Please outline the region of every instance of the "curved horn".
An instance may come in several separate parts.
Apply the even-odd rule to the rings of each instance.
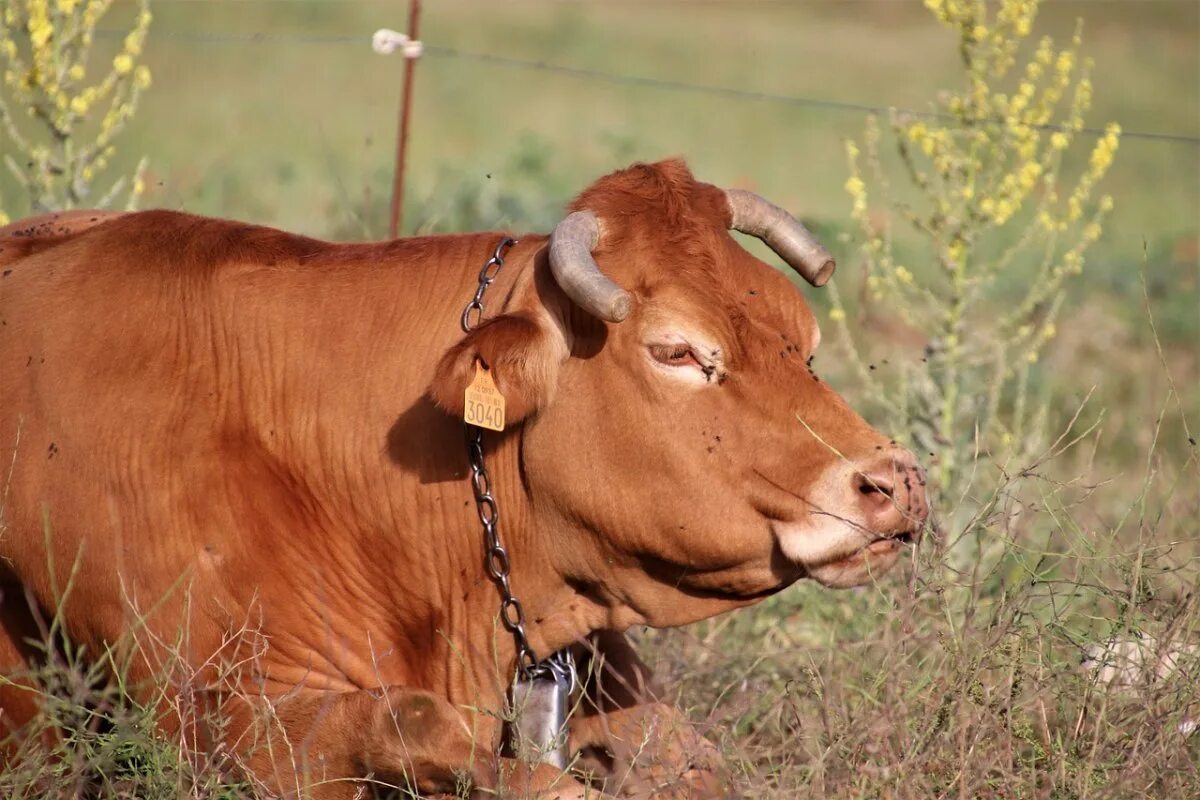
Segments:
[[[748,191],[735,189],[725,191],[732,219],[731,229],[757,237],[814,286],[823,286],[832,275],[836,266],[832,255],[804,226],[784,210],[756,194]]]
[[[631,298],[627,292],[602,274],[591,253],[599,241],[600,230],[599,221],[593,212],[585,210],[571,213],[556,226],[549,239],[549,259],[552,272],[558,284],[575,303],[595,317],[610,322],[619,322],[626,318],[631,308]]]

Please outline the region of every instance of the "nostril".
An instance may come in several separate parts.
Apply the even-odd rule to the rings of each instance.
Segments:
[[[894,494],[894,484],[890,476],[874,475],[858,473],[856,480],[858,492],[865,497],[878,495],[882,498],[892,498]]]

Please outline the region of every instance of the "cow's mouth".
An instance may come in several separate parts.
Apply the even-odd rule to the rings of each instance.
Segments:
[[[913,532],[905,531],[900,533],[881,536],[874,539],[862,549],[866,552],[877,555],[894,552],[906,545],[912,544],[914,537]]]

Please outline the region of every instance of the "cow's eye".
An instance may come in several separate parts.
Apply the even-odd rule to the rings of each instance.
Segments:
[[[650,346],[650,353],[657,361],[665,365],[678,367],[683,366],[702,366],[700,362],[695,356],[690,346],[686,344],[660,344]]]

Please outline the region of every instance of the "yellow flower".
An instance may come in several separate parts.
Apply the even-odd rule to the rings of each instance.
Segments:
[[[1081,202],[1077,196],[1072,196],[1068,201],[1068,210],[1067,217],[1068,221],[1075,221],[1079,219],[1082,214]]]
[[[151,74],[149,69],[144,65],[139,65],[135,71],[134,76],[134,85],[139,89],[147,89],[151,84]]]
[[[29,34],[31,43],[35,49],[40,49],[48,42],[52,35],[53,30],[51,24],[47,21],[42,21],[36,24],[30,19],[29,28]]]
[[[1060,76],[1065,76],[1070,73],[1074,65],[1074,54],[1070,51],[1063,51],[1059,55],[1055,65],[1056,70]]]
[[[841,307],[833,307],[829,312],[829,316],[832,321],[839,322],[845,320],[846,316],[844,311]]]
[[[123,76],[129,73],[133,68],[133,59],[128,55],[123,53],[116,56],[113,60],[113,65],[114,69],[118,75]]]
[[[913,274],[903,266],[899,266],[895,268],[895,276],[901,283],[908,284],[913,284]]]
[[[1106,140],[1101,140],[1093,150],[1090,158],[1089,165],[1093,174],[1099,174],[1105,172],[1112,162],[1115,147],[1110,145]]]
[[[1042,171],[1041,163],[1035,161],[1031,161],[1024,166],[1021,170],[1018,180],[1020,186],[1025,192],[1029,192],[1033,188]]]
[[[1016,207],[1013,202],[1007,199],[1003,199],[996,204],[994,220],[999,224],[1003,224],[1015,213]]]
[[[1065,149],[1069,143],[1069,137],[1064,133],[1062,131],[1053,133],[1050,140],[1053,148],[1060,150]]]
[[[1033,364],[1037,362],[1039,357],[1037,351],[1032,351],[1027,354],[1027,359],[1028,363]]]
[[[1047,67],[1051,62],[1053,58],[1052,49],[1052,40],[1048,35],[1041,39],[1035,56],[1038,62]]]
[[[1089,165],[1092,178],[1097,179],[1106,171],[1111,164],[1115,153],[1119,146],[1120,126],[1113,123],[1107,127],[1105,135],[1096,143],[1091,155]]]
[[[67,74],[70,79],[74,81],[78,81],[83,79],[85,75],[85,71],[83,65],[77,64],[69,68]]]
[[[1056,327],[1053,323],[1049,323],[1044,327],[1042,334],[1043,338],[1047,340],[1054,337],[1056,333]]]
[[[86,114],[89,106],[87,100],[82,96],[75,96],[70,102],[70,108],[72,112],[79,116]]]
[[[1101,198],[1099,206],[1103,212],[1108,212],[1112,210],[1114,205],[1113,199],[1110,195],[1106,195]]]
[[[857,196],[863,193],[865,189],[864,183],[859,176],[852,176],[845,182],[844,187],[847,192],[853,196]]]
[[[1091,98],[1093,93],[1093,88],[1089,78],[1083,76],[1077,85],[1077,91],[1080,96],[1079,105],[1086,106],[1090,105]]]

